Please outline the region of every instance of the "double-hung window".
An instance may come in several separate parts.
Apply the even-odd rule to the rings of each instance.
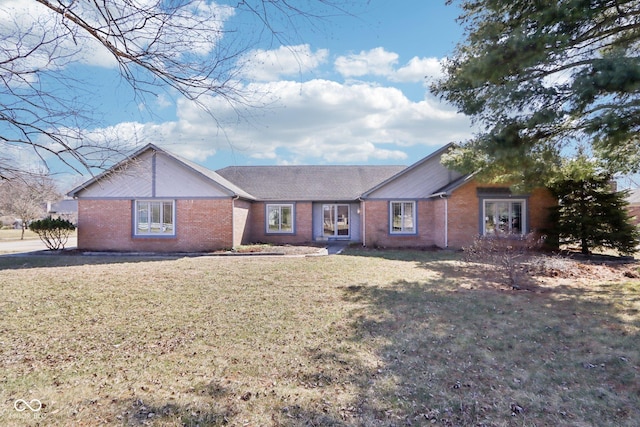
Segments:
[[[416,234],[416,205],[415,201],[392,201],[390,204],[390,234]]]
[[[266,222],[267,220],[266,229],[267,233],[294,233],[294,228],[293,220],[294,216],[294,208],[292,204],[268,204],[266,210]]]
[[[175,201],[139,200],[135,202],[135,219],[134,232],[136,236],[175,236]]]

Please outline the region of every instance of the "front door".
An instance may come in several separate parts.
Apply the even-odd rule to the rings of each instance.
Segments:
[[[323,236],[330,238],[332,237],[337,238],[347,238],[350,236],[349,221],[349,205],[345,204],[329,204],[327,205],[323,205]]]

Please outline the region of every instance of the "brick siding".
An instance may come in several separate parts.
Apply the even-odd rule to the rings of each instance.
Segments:
[[[389,200],[369,200],[365,202],[366,216],[366,245],[372,247],[431,247],[429,246],[460,248],[469,244],[480,234],[479,226],[480,202],[477,192],[478,184],[472,181],[455,190],[448,199],[437,198],[417,202],[418,224],[418,235],[394,235],[389,232]],[[548,225],[548,208],[556,204],[556,201],[547,189],[536,189],[530,193],[528,199],[527,210],[529,230],[538,232],[545,229]],[[448,227],[445,227],[445,216],[448,220]],[[483,184],[482,188],[491,187]],[[498,188],[503,186],[493,186]]]
[[[631,221],[633,224],[640,225],[640,205],[636,205],[634,204],[635,205],[630,205],[627,207],[630,218],[631,216]]]
[[[389,222],[390,208],[390,201],[384,200],[367,200],[364,203],[366,226],[365,224],[365,245],[371,247],[429,247],[435,245],[435,228],[434,203],[431,201],[418,201],[416,205],[417,213],[417,220],[418,234],[391,234]]]
[[[132,210],[133,200],[101,200],[79,199],[78,248],[82,250],[111,251],[193,252],[208,251],[233,247],[232,199],[176,200],[176,236],[159,238],[133,237]]]
[[[480,233],[479,225],[480,203],[477,193],[478,186],[485,187],[503,188],[503,186],[493,185],[478,185],[474,180],[455,190],[448,200],[448,217],[449,221],[448,236],[449,247],[460,248],[472,242]],[[540,188],[532,191],[528,197],[527,208],[529,232],[539,232],[548,227],[548,208],[557,204],[557,202],[548,189]]]
[[[256,243],[283,244],[301,244],[308,243],[313,241],[313,236],[312,225],[313,219],[311,202],[300,202],[294,203],[294,210],[295,214],[294,223],[294,234],[276,234],[266,233],[266,205],[271,203],[262,202],[252,203],[250,216],[251,218],[251,242]],[[289,204],[287,201],[281,204]]]
[[[234,200],[233,228],[234,226],[233,235],[233,247],[244,244],[249,244],[251,241],[250,228],[251,214],[250,216],[251,203],[243,200]]]
[[[313,206],[311,202],[295,202],[295,234],[266,234],[265,223],[266,203],[241,201],[229,199],[176,200],[176,236],[158,238],[132,237],[132,200],[120,199],[79,199],[78,248],[82,250],[127,251],[200,252],[231,248],[240,244],[257,243],[288,244],[305,244],[313,241]],[[434,246],[460,248],[472,242],[479,233],[479,201],[476,182],[472,181],[455,190],[448,199],[421,200],[417,202],[417,234],[395,235],[389,232],[389,200],[367,200],[363,205],[365,221],[365,245],[372,247],[427,247]],[[536,189],[529,195],[527,209],[529,230],[541,230],[547,227],[548,208],[557,202],[547,189]],[[445,215],[449,225],[445,228]]]

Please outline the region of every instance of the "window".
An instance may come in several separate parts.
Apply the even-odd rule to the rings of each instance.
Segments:
[[[515,234],[520,235],[525,234],[524,219],[524,214],[526,205],[525,200],[484,200],[484,212],[483,235],[508,234]]]
[[[293,205],[289,204],[278,205],[274,204],[267,205],[267,233],[293,233]]]
[[[415,202],[411,201],[412,202],[391,202],[390,207],[390,232],[393,234],[412,233],[416,233],[415,223],[416,225],[416,215]]]
[[[135,201],[135,236],[171,236],[175,235],[175,203],[172,201]]]

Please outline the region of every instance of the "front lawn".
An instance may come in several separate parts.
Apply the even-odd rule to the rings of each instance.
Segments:
[[[388,252],[348,250],[344,255],[325,257],[208,257],[158,258],[79,256],[0,257],[0,425],[338,426],[477,425],[496,426],[636,426],[640,417],[640,281],[636,265],[608,267],[561,261],[519,291],[510,288],[488,266],[462,262],[459,254],[448,252]],[[39,412],[25,408],[18,399],[43,405]]]

